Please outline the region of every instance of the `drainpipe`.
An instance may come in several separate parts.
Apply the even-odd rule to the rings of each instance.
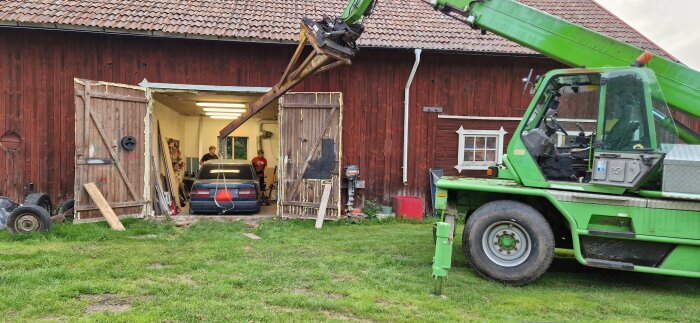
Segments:
[[[403,146],[403,181],[404,185],[407,185],[408,179],[408,151],[409,129],[409,102],[410,88],[415,74],[419,65],[420,61],[420,56],[423,49],[414,49],[415,57],[415,61],[405,88],[404,97],[404,127]]]

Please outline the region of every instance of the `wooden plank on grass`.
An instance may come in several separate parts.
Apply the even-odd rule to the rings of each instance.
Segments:
[[[323,190],[321,202],[320,206],[318,210],[318,214],[316,219],[315,226],[316,229],[320,229],[322,226],[326,212],[331,191],[332,185],[333,184],[324,184],[323,186]]]
[[[91,182],[83,185],[90,197],[93,201],[98,207],[100,211],[105,218],[112,229],[118,231],[122,231],[126,230],[100,191],[94,183]]]

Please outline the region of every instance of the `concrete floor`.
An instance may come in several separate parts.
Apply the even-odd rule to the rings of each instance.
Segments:
[[[197,215],[189,214],[189,207],[183,207],[181,213],[171,217],[177,226],[187,226],[200,220],[209,220],[226,222],[243,221],[252,226],[256,224],[258,220],[269,219],[276,217],[277,211],[277,206],[273,204],[269,206],[262,206],[260,212],[256,214],[247,214],[215,215]]]

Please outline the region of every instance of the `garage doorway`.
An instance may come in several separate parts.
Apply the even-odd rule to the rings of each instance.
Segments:
[[[216,147],[219,159],[233,159],[250,162],[262,150],[268,166],[264,169],[265,179],[265,189],[262,193],[269,204],[261,207],[260,216],[277,216],[276,200],[278,195],[276,169],[278,162],[280,135],[279,137],[278,106],[276,101],[269,104],[223,140],[217,140],[219,131],[247,109],[250,103],[257,99],[261,94],[267,92],[267,88],[194,86],[190,85],[155,84],[142,82],[148,88],[152,101],[152,123],[156,126],[152,140],[154,147],[152,153],[156,156],[154,165],[161,189],[167,193],[165,197],[155,196],[155,198],[168,200],[172,198],[180,209],[177,215],[192,215],[188,204],[191,188],[200,166],[200,158],[209,152],[210,147]],[[160,203],[161,210],[169,204]]]
[[[246,106],[271,89],[258,87],[214,86],[150,83],[145,80],[137,86],[76,79],[76,173],[75,177],[76,223],[102,220],[101,214],[82,188],[84,183],[95,182],[119,217],[143,216],[166,213],[174,205],[179,209],[179,215],[187,215],[188,186],[198,171],[200,158],[214,145],[223,158],[235,158],[251,160],[261,149],[269,163],[265,170],[266,194],[272,202],[270,207],[263,208],[262,213],[291,218],[314,218],[321,203],[324,183],[332,185],[326,216],[330,220],[341,217],[340,172],[342,165],[342,93],[291,93],[269,104],[244,123],[221,142],[217,138],[219,131],[233,119],[217,117],[217,109],[207,109],[199,103],[220,103],[239,104]],[[131,136],[134,145],[128,149],[120,143],[122,138]],[[106,131],[99,136],[88,137],[88,133],[99,134],[98,127]]]

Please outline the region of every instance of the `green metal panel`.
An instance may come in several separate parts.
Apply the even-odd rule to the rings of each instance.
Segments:
[[[644,50],[566,21],[513,0],[481,0],[477,1],[453,0],[436,0],[436,6],[441,7],[447,6],[466,11],[468,15],[473,16],[473,25],[513,41],[571,66],[582,67],[630,66]],[[655,72],[668,103],[676,108],[694,116],[700,117],[700,72],[662,57],[656,57],[647,65]]]
[[[686,246],[682,245],[675,248],[666,258],[663,262],[660,267],[665,269],[680,270],[694,272],[700,272],[700,251],[700,246]]]
[[[575,202],[561,202],[562,207],[570,214],[576,223],[576,227],[581,230],[596,229],[600,229],[590,225],[591,218],[598,215],[623,218],[623,221],[631,220],[631,224],[634,233],[651,237],[664,237],[684,239],[700,239],[700,212],[679,210],[641,207],[619,206],[607,204],[579,203]],[[609,231],[618,231],[610,229]]]

